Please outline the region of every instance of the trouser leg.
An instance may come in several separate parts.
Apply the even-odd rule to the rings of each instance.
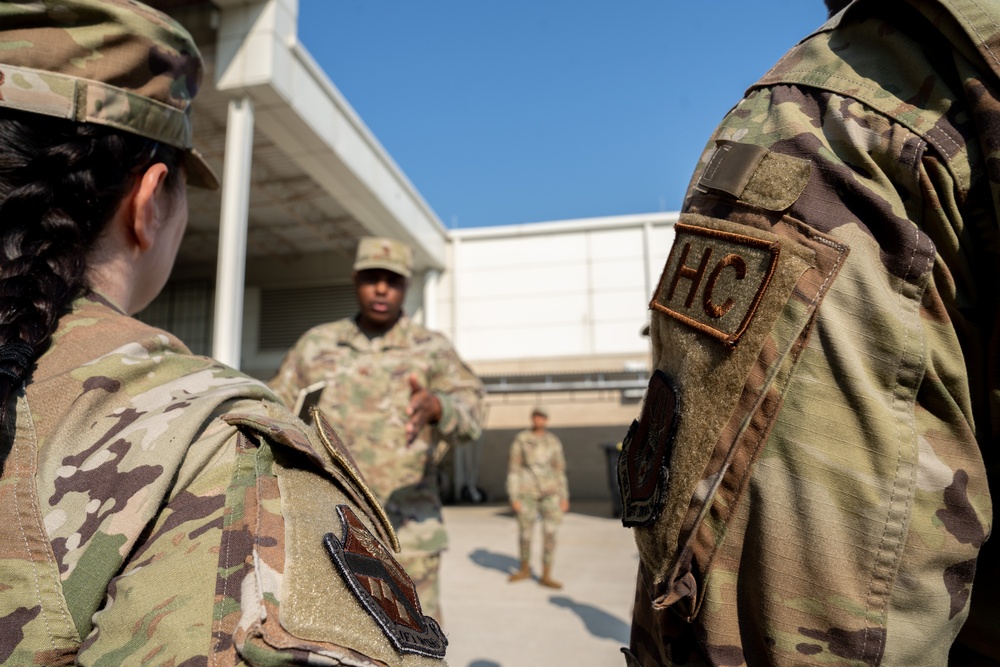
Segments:
[[[517,512],[517,516],[519,539],[519,555],[522,563],[526,563],[530,561],[531,544],[532,535],[536,518],[538,514],[538,499],[534,497],[524,497],[519,499],[521,503],[521,510]]]
[[[548,569],[552,566],[557,543],[556,532],[563,516],[560,506],[560,499],[556,496],[544,496],[539,503],[539,510],[542,516],[543,544],[542,565]]]

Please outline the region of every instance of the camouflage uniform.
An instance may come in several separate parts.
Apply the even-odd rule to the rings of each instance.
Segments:
[[[17,399],[16,415],[3,441],[6,454],[0,486],[0,664],[201,664],[422,664],[445,642],[433,621],[422,617],[406,578],[371,534],[392,542],[391,527],[329,426],[307,433],[264,385],[210,359],[192,356],[174,337],[129,318],[96,295],[77,301],[73,312],[62,319],[50,350],[39,360],[32,380]],[[381,562],[382,576],[353,575],[340,563],[362,557],[356,541],[367,545],[368,561]],[[378,597],[391,601],[379,608]]]
[[[996,479],[1000,386],[996,372],[1000,318],[997,268],[1000,264],[1000,4],[964,0],[856,1],[783,58],[724,119],[694,176],[661,281],[651,304],[655,370],[641,415],[626,439],[619,465],[626,525],[634,526],[641,559],[628,664],[706,664],[941,665],[949,661],[949,648],[969,616],[951,661],[972,665],[966,645],[999,659],[997,599],[997,559],[984,544],[993,523],[987,472]]]
[[[538,435],[528,429],[517,434],[510,448],[508,473],[506,485],[509,500],[521,503],[521,509],[517,512],[520,560],[523,564],[529,561],[532,532],[537,517],[541,513],[543,532],[543,566],[552,567],[556,543],[556,530],[563,517],[561,502],[569,500],[568,486],[565,470],[565,462],[562,444],[557,436],[548,431]]]
[[[185,150],[185,169],[189,185],[218,190],[218,180],[199,152],[193,148],[192,102],[200,86],[203,71],[201,56],[186,30],[170,17],[134,0],[39,0],[35,2],[0,2],[0,107],[119,129]]]
[[[305,333],[287,355],[271,386],[287,405],[293,405],[300,390],[319,381],[327,381],[318,406],[336,426],[378,500],[382,503],[399,537],[402,550],[398,558],[417,585],[424,608],[432,616],[439,615],[438,566],[441,552],[447,547],[447,536],[443,523],[436,467],[447,445],[477,438],[481,431],[483,389],[481,383],[458,356],[443,335],[425,329],[404,316],[385,335],[369,339],[351,318],[321,325]],[[405,430],[411,393],[408,377],[412,374],[440,400],[442,412],[439,423],[426,427],[411,444],[407,444]]]

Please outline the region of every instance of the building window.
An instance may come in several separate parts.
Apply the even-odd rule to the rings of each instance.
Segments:
[[[271,289],[261,290],[259,345],[260,351],[286,350],[294,345],[300,336],[313,326],[355,315],[357,308],[356,299],[353,285],[329,285],[323,286]]]
[[[150,325],[168,331],[184,342],[193,353],[201,355],[210,355],[212,346],[212,326],[214,302],[214,288],[209,281],[181,281],[168,284],[148,307],[136,315],[137,319]]]

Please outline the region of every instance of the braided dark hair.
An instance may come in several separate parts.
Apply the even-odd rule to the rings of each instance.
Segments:
[[[9,110],[0,110],[0,428],[4,423],[12,395],[28,377],[36,359],[47,350],[60,318],[67,313],[73,300],[87,292],[86,257],[134,182],[149,166],[162,161],[169,169],[166,185],[171,192],[180,185],[178,168],[183,158],[181,151],[132,134],[100,126]]]

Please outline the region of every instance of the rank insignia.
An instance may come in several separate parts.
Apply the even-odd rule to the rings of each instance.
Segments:
[[[656,519],[663,507],[669,473],[668,467],[677,426],[679,407],[678,392],[669,377],[658,369],[651,377],[640,418],[633,422],[623,442],[618,464],[618,476],[623,508],[622,521],[626,527],[650,525]]]
[[[444,658],[447,640],[438,624],[433,618],[423,615],[414,585],[409,577],[384,546],[380,544],[349,506],[338,504],[337,509],[343,524],[343,536],[339,539],[331,533],[326,534],[323,543],[338,571],[361,604],[365,607],[385,633],[398,652],[418,654],[434,658]]]

